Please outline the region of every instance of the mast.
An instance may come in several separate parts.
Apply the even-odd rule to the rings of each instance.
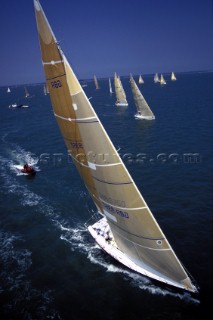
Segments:
[[[50,96],[55,116],[69,152],[97,208],[99,213],[106,218],[117,246],[126,256],[137,264],[147,270],[147,274],[152,274],[165,282],[170,281],[176,286],[184,288],[190,291],[195,291],[194,287],[180,262],[168,242],[165,236],[160,228],[122,161],[82,88],[58,43],[47,20],[39,2],[34,0],[36,16],[41,52],[43,66],[50,92]]]
[[[155,119],[155,117],[153,113],[147,103],[137,85],[131,74],[130,76],[130,80],[132,92],[135,104],[137,109],[137,115],[136,113],[135,117],[141,119],[151,120]]]
[[[126,99],[126,95],[124,90],[123,87],[122,83],[119,76],[118,77],[116,73],[115,72],[114,78],[114,82],[115,88],[116,100],[117,98],[115,105],[118,106],[128,106],[128,103]]]

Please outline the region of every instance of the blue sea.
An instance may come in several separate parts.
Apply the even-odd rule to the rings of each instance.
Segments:
[[[93,80],[84,81],[88,84],[84,89],[101,121],[142,194],[178,257],[199,286],[199,294],[183,293],[157,283],[122,266],[98,247],[88,232],[86,227],[96,210],[78,173],[67,153],[66,148],[53,114],[49,95],[44,96],[42,84],[26,85],[31,97],[24,98],[24,86],[10,86],[11,93],[7,93],[7,87],[0,88],[0,258],[0,318],[10,320],[14,319],[29,320],[51,319],[76,320],[92,319],[112,320],[117,319],[130,320],[184,320],[209,319],[212,308],[213,251],[212,244],[213,234],[212,211],[212,171],[213,73],[209,72],[176,73],[178,81],[174,82],[170,81],[170,74],[165,74],[166,85],[162,87],[153,83],[153,76],[143,76],[145,83],[139,87],[156,117],[155,121],[143,121],[133,118],[136,111],[128,77],[121,77],[129,104],[127,108],[115,107],[115,94],[110,95],[109,90],[108,79],[99,79],[100,90],[96,90]],[[37,171],[36,177],[30,178],[20,173],[16,166],[31,163]],[[30,108],[9,108],[10,103],[26,103]]]

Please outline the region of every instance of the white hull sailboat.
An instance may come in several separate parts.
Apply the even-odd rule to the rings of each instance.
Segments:
[[[116,98],[117,99],[115,105],[118,106],[128,106],[128,103],[126,99],[126,95],[124,90],[123,87],[120,77],[115,73],[114,78],[114,82]]]
[[[173,71],[171,75],[171,80],[174,81],[178,80],[177,79]]]
[[[153,113],[147,103],[137,85],[132,75],[130,75],[130,79],[131,87],[135,104],[137,109],[137,114],[136,112],[135,117],[136,119],[149,120],[154,120],[155,118],[154,114]]]
[[[184,268],[178,259],[130,175],[104,128],[60,47],[42,9],[38,0],[34,0],[35,10],[43,65],[50,92],[51,101],[54,113],[70,155],[84,182],[87,189],[97,208],[98,212],[102,218],[93,225],[88,226],[88,230],[100,246],[113,257],[129,268],[149,277],[170,285],[193,292],[197,290]],[[91,149],[95,155],[103,155],[96,158],[91,155]]]

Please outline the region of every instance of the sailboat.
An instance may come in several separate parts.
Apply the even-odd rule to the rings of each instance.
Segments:
[[[30,95],[26,87],[24,87],[25,93],[25,98],[29,97]]]
[[[130,75],[130,79],[131,87],[135,104],[137,109],[137,113],[135,114],[135,118],[140,119],[148,120],[152,120],[156,118],[155,117],[153,113],[147,103],[137,85],[132,75]]]
[[[116,73],[115,72],[114,78],[114,82],[116,98],[117,99],[115,105],[118,106],[128,106],[128,103],[126,99],[126,95],[124,90],[123,87],[122,83],[119,76],[118,77]]]
[[[43,89],[44,95],[47,95],[47,91],[46,84],[44,84]]]
[[[94,79],[96,90],[100,89],[99,88],[99,86],[96,75],[94,75]]]
[[[97,242],[106,252],[129,268],[144,275],[170,285],[193,292],[197,290],[169,244],[167,240],[131,177],[93,108],[57,41],[38,0],[34,0],[35,9],[43,67],[49,87],[52,106],[57,121],[70,155],[84,182],[86,187],[96,206],[101,219],[93,224],[88,226],[88,230]]]
[[[8,86],[7,93],[10,93],[11,91],[9,87]]]
[[[143,84],[144,82],[144,81],[141,75],[139,77],[138,83],[139,81],[139,84]]]
[[[166,82],[162,74],[161,73],[160,82],[161,85],[166,85]]]
[[[177,79],[173,71],[171,75],[171,80],[174,81],[178,80]]]
[[[157,72],[154,76],[154,82],[156,83],[160,82],[159,77]]]
[[[109,89],[111,95],[113,93],[112,89],[111,80],[109,77]]]

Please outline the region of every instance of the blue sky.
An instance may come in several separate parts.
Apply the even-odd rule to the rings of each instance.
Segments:
[[[51,26],[65,54],[79,79],[92,78],[95,73],[98,78],[113,76],[115,70],[119,75],[140,74],[154,74],[155,72],[164,73],[173,71],[178,72],[213,70],[213,9],[212,0],[100,0],[83,0],[79,1],[71,0],[40,0]],[[0,58],[0,68],[1,72],[0,85],[8,85],[40,82],[44,81],[44,76],[42,66],[35,19],[33,0],[6,0],[1,3],[0,18],[1,41]]]

